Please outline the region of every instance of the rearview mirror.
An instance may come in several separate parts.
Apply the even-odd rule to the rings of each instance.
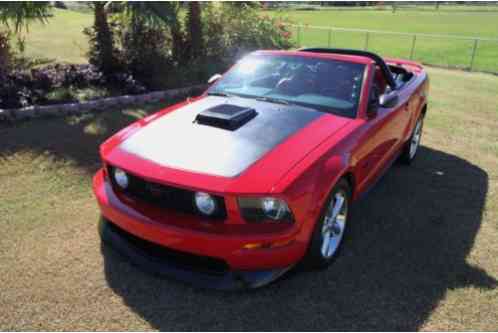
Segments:
[[[395,106],[397,104],[399,96],[397,91],[392,91],[381,95],[379,98],[379,105],[382,107],[387,108],[391,108]]]
[[[221,78],[222,76],[221,74],[217,73],[218,74],[214,74],[208,81],[208,84],[211,84],[215,82]]]

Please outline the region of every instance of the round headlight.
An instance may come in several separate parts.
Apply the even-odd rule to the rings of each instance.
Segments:
[[[284,200],[272,197],[239,197],[238,202],[241,215],[248,223],[271,222],[293,223],[294,219],[293,215],[287,204]]]
[[[215,199],[210,195],[208,193],[200,192],[196,192],[195,195],[195,204],[197,208],[202,214],[207,215],[211,215],[215,212],[217,207]]]
[[[287,205],[284,201],[274,198],[269,197],[267,198],[263,198],[261,202],[262,209],[265,215],[274,220],[281,220],[289,211],[289,209]]]
[[[122,170],[118,168],[115,168],[114,171],[114,177],[115,181],[118,185],[120,187],[123,189],[125,189],[128,187],[129,183],[129,179],[127,173]]]

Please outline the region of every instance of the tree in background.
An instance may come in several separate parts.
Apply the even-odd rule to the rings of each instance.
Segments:
[[[286,19],[271,17],[267,15],[261,15],[258,6],[232,2],[225,2],[221,3],[211,3],[206,6],[203,25],[204,31],[206,52],[213,63],[225,62],[230,63],[236,58],[248,52],[258,49],[287,49],[294,46],[291,37],[290,27]]]
[[[0,30],[0,75],[6,75],[10,71],[14,55],[10,43],[12,36],[20,33],[23,28],[27,31],[30,23],[34,20],[45,22],[51,14],[49,2],[0,2],[0,29],[1,25],[5,28]]]
[[[179,18],[180,4],[177,2],[162,2],[149,1],[145,2],[124,2],[125,12],[131,19],[131,25],[145,25],[152,28],[168,28],[171,34],[173,43],[172,48],[173,57],[177,59],[182,59],[184,50],[184,36],[182,32],[180,19]]]
[[[0,24],[6,26],[11,31],[18,33],[24,28],[28,30],[29,25],[34,19],[44,23],[51,14],[51,7],[49,2],[12,2],[8,1],[6,2],[0,2]]]
[[[107,4],[103,2],[93,2],[91,5],[94,11],[94,19],[93,32],[86,30],[83,32],[89,36],[91,45],[88,56],[89,56],[89,62],[99,68],[103,73],[108,74],[112,73],[117,67],[117,61],[114,55],[115,51],[113,35],[108,22]]]
[[[152,71],[155,66],[152,62],[157,62],[161,53],[167,53],[164,49],[168,45],[172,62],[182,66],[192,60],[200,58],[203,54],[202,21],[202,6],[197,2],[191,2],[187,4],[183,4],[176,2],[123,2],[95,2],[91,5],[94,9],[95,21],[93,29],[86,29],[86,33],[89,37],[91,45],[89,54],[90,62],[100,68],[104,73],[109,74],[119,69],[116,64],[127,63],[130,70],[142,74]],[[108,12],[112,13],[113,17],[119,26],[116,32],[119,36],[116,42],[107,17]],[[186,11],[185,21],[180,19],[180,10],[184,6]],[[116,44],[120,44],[121,50],[116,50]],[[121,52],[121,56],[114,54]]]
[[[179,63],[184,63],[202,56],[203,48],[202,25],[202,7],[200,3],[195,1],[183,4],[186,8],[186,15],[185,24],[182,24],[179,13],[182,4],[175,2],[126,2],[126,10],[132,17],[150,26],[156,26],[161,25],[169,29],[172,40],[172,54],[175,61]]]
[[[138,2],[116,1],[100,2],[96,1],[89,4],[94,9],[94,25],[90,28],[85,29],[84,33],[89,37],[90,46],[89,55],[89,61],[97,67],[104,73],[109,75],[119,71],[128,64],[135,68],[143,68],[138,64],[143,59],[142,63],[149,61],[146,56],[153,54],[162,46],[160,45],[164,28],[170,28],[174,41],[176,36],[177,45],[182,42],[182,35],[175,31],[180,31],[178,17],[179,4],[175,2]],[[119,27],[114,32],[110,22],[110,16]],[[174,47],[173,53],[182,51],[183,47]],[[122,47],[128,48],[124,55]]]
[[[201,11],[201,7],[199,2],[193,1],[188,3],[187,21],[188,35],[187,33],[190,51],[190,58],[195,59],[203,55],[203,43],[202,32]]]
[[[102,22],[110,21],[105,26],[111,27],[107,36],[108,54],[115,54],[113,62],[121,65],[116,74],[126,71],[150,89],[161,89],[201,82],[214,73],[225,69],[226,65],[242,54],[257,49],[284,49],[292,47],[291,31],[285,20],[261,15],[258,3],[222,3],[218,2],[208,3],[191,2],[187,3],[175,2],[135,2],[117,1],[108,3],[102,6],[109,13],[109,17],[102,18]],[[103,52],[91,43],[91,49],[99,55]],[[95,25],[91,30],[94,36],[93,40],[97,40],[96,30],[99,26]]]

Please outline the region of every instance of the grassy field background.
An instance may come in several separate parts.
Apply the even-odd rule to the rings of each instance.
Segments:
[[[330,36],[327,30],[314,29],[311,26],[319,26],[399,32],[414,34],[438,34],[487,38],[495,38],[495,41],[479,41],[477,46],[473,69],[480,71],[498,72],[498,12],[448,12],[401,10],[394,13],[388,10],[322,10],[308,11],[282,10],[280,11],[268,11],[269,15],[280,17],[287,17],[297,24],[307,25],[311,27],[303,27],[299,35],[297,28],[293,29],[295,39],[302,46],[332,46],[344,48],[355,48],[364,49],[366,45],[366,33],[362,32],[334,31]],[[474,45],[474,40],[449,39],[429,37],[418,35],[416,38],[413,59],[429,64],[450,67],[468,68],[471,63],[471,57]],[[396,35],[369,33],[367,49],[386,56],[405,58],[410,59],[413,40],[413,36]]]
[[[498,12],[494,11],[464,12],[399,10],[394,13],[388,10],[321,10],[309,11],[287,10],[263,11],[263,15],[287,17],[296,23],[313,26],[337,27],[425,34],[444,34],[473,37],[498,38]],[[26,55],[51,61],[61,61],[73,63],[82,63],[87,61],[85,54],[88,49],[87,39],[82,33],[83,29],[92,25],[93,18],[92,13],[55,9],[53,18],[46,24],[35,23],[26,37]],[[442,66],[465,68],[469,67],[474,42],[470,40],[454,40],[417,36],[413,59],[430,64]],[[411,58],[412,36],[402,36],[378,34],[369,34],[368,49],[386,56]],[[498,72],[498,41],[479,41],[474,62],[474,69],[480,71]],[[364,49],[366,35],[362,32],[334,32],[330,37],[330,46]],[[329,31],[306,28],[302,28],[299,40],[301,46],[329,46]],[[297,29],[293,27],[294,39],[298,39]]]
[[[388,31],[425,34],[444,34],[473,37],[498,38],[498,12],[494,11],[465,12],[455,11],[426,11],[400,10],[394,13],[388,10],[321,10],[309,11],[287,10],[264,11],[268,15],[290,18],[295,23],[304,25]],[[88,41],[81,31],[86,27],[91,26],[93,18],[92,13],[55,9],[53,18],[46,24],[35,23],[26,38],[26,55],[47,60],[80,63],[87,61],[85,55],[88,49]],[[459,40],[425,37],[419,35],[416,41],[413,59],[434,65],[464,68],[469,68],[471,61],[471,56],[474,44],[473,40]],[[366,36],[364,32],[354,32],[336,31],[329,36],[328,31],[304,27],[299,34],[297,28],[293,29],[294,37],[303,46],[329,46],[364,49]],[[412,36],[403,36],[379,34],[369,34],[368,49],[386,56],[411,58]],[[498,41],[479,41],[473,66],[475,70],[481,71],[498,72]]]
[[[85,13],[69,10],[53,9],[54,16],[50,18],[46,24],[35,22],[30,26],[28,34],[24,34],[26,41],[26,56],[41,59],[51,62],[86,63],[87,59],[86,54],[88,50],[88,40],[83,33],[83,28],[90,27],[93,23],[93,15],[89,13]]]
[[[91,191],[91,177],[99,167],[98,146],[106,138],[127,124],[174,101],[141,107],[62,119],[38,120],[0,129],[0,227],[0,286],[0,330],[379,330],[498,330],[498,324],[498,153],[498,76],[437,69],[429,69],[432,89],[420,155],[411,167],[395,165],[366,198],[356,204],[342,256],[326,271],[294,274],[264,289],[241,293],[224,293],[202,290],[142,273],[107,247],[101,247],[96,227],[100,215]]]

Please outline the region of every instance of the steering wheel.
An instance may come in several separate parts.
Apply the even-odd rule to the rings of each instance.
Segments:
[[[332,86],[323,88],[319,91],[321,95],[334,97],[347,100],[351,99],[352,90],[351,92],[352,81],[342,81]]]
[[[315,86],[315,82],[311,79],[303,78],[300,79],[295,76],[292,77],[284,78],[279,81],[275,87],[275,90],[278,91],[289,94],[302,94],[313,90]]]

